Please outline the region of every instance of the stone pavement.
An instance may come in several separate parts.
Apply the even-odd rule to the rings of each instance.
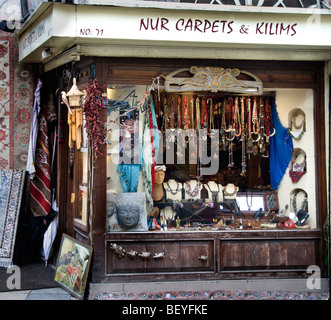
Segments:
[[[41,289],[31,290],[17,290],[4,292],[0,292],[0,300],[77,300],[76,298],[72,296],[66,291],[59,287],[56,287],[52,288]]]
[[[192,300],[325,300],[329,299],[329,286],[328,279],[320,279],[319,289],[309,289],[307,286],[307,279],[266,279],[232,280],[181,281],[165,282],[141,282],[90,284],[88,300],[95,300],[181,300],[185,299]]]
[[[264,280],[241,280],[229,281],[225,280],[211,281],[186,281],[164,282],[152,282],[110,283],[98,284],[90,283],[89,290],[86,291],[86,299],[91,300],[178,300],[188,299],[192,300],[284,300],[329,300],[329,286],[328,279],[321,279],[321,288],[318,290],[310,290],[307,288],[306,279],[266,279]],[[60,287],[55,287],[50,288],[27,290],[17,290],[0,292],[0,300],[78,300]]]

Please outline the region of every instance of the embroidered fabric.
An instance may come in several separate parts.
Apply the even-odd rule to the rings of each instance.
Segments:
[[[290,171],[289,169],[289,174],[293,183],[297,183],[306,172],[306,158],[300,163],[296,163],[299,155],[292,160],[292,167]]]

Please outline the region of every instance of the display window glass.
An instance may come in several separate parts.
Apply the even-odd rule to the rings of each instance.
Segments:
[[[107,232],[122,231],[148,231],[216,230],[283,229],[287,220],[293,220],[296,229],[316,229],[315,168],[315,155],[314,144],[313,89],[269,89],[258,95],[206,91],[198,92],[167,92],[160,88],[155,88],[150,92],[150,88],[143,85],[108,85],[107,96]],[[125,212],[128,224],[118,223],[118,194],[127,193],[128,205],[137,194],[145,194],[145,203],[137,200],[142,208]],[[287,153],[288,162],[275,186],[274,178],[275,172],[274,163],[283,157]],[[272,140],[277,131],[283,129],[284,133],[283,139],[278,137],[278,143],[283,143],[285,149],[273,149]],[[274,154],[280,150],[284,150],[284,154]],[[129,224],[137,219],[134,227]],[[278,127],[274,124],[275,119],[279,122]],[[139,217],[133,217],[139,210]],[[273,152],[273,159],[271,163],[270,156]]]

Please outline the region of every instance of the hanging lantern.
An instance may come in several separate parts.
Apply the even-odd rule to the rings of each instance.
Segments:
[[[76,78],[73,78],[73,85],[67,95],[69,102],[70,107],[77,107],[81,106],[81,97],[85,94],[79,90],[76,84]]]

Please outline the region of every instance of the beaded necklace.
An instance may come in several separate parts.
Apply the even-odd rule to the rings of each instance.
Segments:
[[[184,100],[184,112],[183,127],[184,131],[187,131],[190,124],[190,122],[188,112],[188,97],[185,97]]]
[[[192,197],[196,197],[200,191],[201,189],[201,184],[198,180],[197,183],[194,189],[192,190],[190,183],[192,181],[190,180],[186,182],[185,183],[185,189],[186,193]]]
[[[252,129],[254,134],[258,134],[259,132],[259,126],[258,111],[257,98],[255,97],[253,102],[253,106],[252,123]]]
[[[234,108],[234,129],[235,129],[234,134],[237,138],[238,137],[241,135],[241,125],[240,116],[238,100],[239,100],[237,96],[235,99]]]
[[[294,193],[292,203],[295,214],[296,213],[301,210],[307,211],[307,196],[305,192],[300,190],[298,190],[298,191]],[[304,193],[304,198],[301,204],[301,206],[299,210],[297,210],[297,196],[300,192],[303,193]]]

